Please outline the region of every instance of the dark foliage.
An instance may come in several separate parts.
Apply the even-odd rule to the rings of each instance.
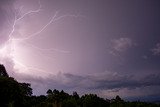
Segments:
[[[12,106],[10,107],[14,106],[16,107],[23,106],[25,107],[25,102],[27,102],[26,99],[29,95],[30,97],[32,93],[32,90],[30,86],[30,84],[26,83],[21,83],[17,82],[14,78],[8,76],[8,75],[3,65],[0,65],[0,75],[1,73],[0,78],[0,107],[8,107]]]
[[[5,68],[4,65],[0,64],[0,76],[7,77],[9,77],[8,73],[7,73]]]

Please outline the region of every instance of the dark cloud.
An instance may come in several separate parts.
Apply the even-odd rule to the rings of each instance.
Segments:
[[[137,78],[133,76],[133,77],[128,76],[124,76],[120,78],[119,77],[116,78],[119,78],[119,79],[115,81],[115,80],[108,81],[107,79],[102,81],[95,81],[99,83],[98,84],[96,87],[102,89],[114,89],[118,88],[119,89],[124,88],[133,89],[142,87],[153,86],[160,86],[160,81],[157,81],[160,79],[160,75],[154,75],[150,74],[152,75],[148,75],[144,77],[141,79],[142,78]]]
[[[44,90],[51,89],[55,89],[53,88],[60,89],[68,90],[72,91],[77,90],[77,91],[84,90],[88,90],[92,91],[99,90],[110,90],[118,92],[119,91],[125,89],[131,90],[133,91],[138,88],[152,87],[156,86],[160,86],[160,74],[149,74],[144,76],[138,77],[137,77],[134,75],[123,75],[115,73],[108,73],[107,71],[107,73],[92,75],[86,75],[84,76],[76,75],[68,73],[60,73],[57,75],[53,75],[49,77],[51,78],[35,77],[27,75],[19,74],[17,78],[18,79],[22,81],[22,80],[26,82],[26,81],[31,83],[33,88],[35,89],[34,92],[34,94],[40,94],[39,91],[43,94],[45,93]],[[149,90],[152,91],[152,89]],[[145,93],[144,94],[145,96]]]
[[[94,89],[107,89],[105,90],[114,89],[119,89],[124,88],[133,89],[142,87],[153,86],[160,86],[160,74],[149,74],[145,76],[143,76],[139,78],[133,75],[122,75],[115,73],[117,74],[109,74],[107,73],[105,74],[90,75],[86,76],[79,76],[71,74],[65,74],[65,78],[66,76],[69,80],[69,84],[71,84],[75,86],[75,87],[79,86],[80,87]]]

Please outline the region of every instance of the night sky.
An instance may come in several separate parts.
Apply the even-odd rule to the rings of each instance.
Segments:
[[[55,89],[64,90],[68,92],[76,91],[80,94],[89,93],[95,93],[104,98],[111,98],[119,94],[123,98],[129,100],[137,99],[144,100],[160,100],[160,19],[160,0],[39,0],[0,0],[0,63],[4,64],[10,76],[21,82],[30,82],[35,95],[45,94],[48,88]]]

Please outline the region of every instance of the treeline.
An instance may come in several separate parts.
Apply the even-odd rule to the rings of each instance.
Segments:
[[[62,90],[60,91],[55,89],[53,90],[49,89],[46,93],[46,95],[34,96],[32,94],[32,89],[29,83],[21,83],[17,82],[14,78],[10,77],[9,76],[6,71],[4,66],[2,65],[0,65],[0,107],[160,107],[160,105],[151,103],[137,101],[135,102],[127,102],[123,100],[118,96],[110,100],[108,99],[101,98],[95,94],[87,94],[80,96],[79,96],[77,92],[73,92],[73,93],[74,94],[70,95]]]

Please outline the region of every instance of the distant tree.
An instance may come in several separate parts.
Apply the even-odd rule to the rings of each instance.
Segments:
[[[49,90],[46,92],[48,96],[54,95],[53,94],[53,93],[51,89],[47,89]]]
[[[74,96],[72,97],[76,99],[76,100],[80,98],[77,92],[73,92],[72,96]]]
[[[54,106],[59,107],[60,105],[59,101],[60,103],[60,92],[58,90],[54,89],[53,92],[50,88],[46,93],[47,93],[48,99],[47,99],[49,103],[50,103]]]
[[[54,89],[53,92],[53,98],[55,102],[56,105],[58,105],[60,101],[60,97],[59,96],[60,92],[58,90]]]
[[[123,100],[117,95],[115,99],[116,102],[123,102]]]
[[[126,104],[123,99],[121,99],[118,95],[113,99],[111,99],[111,106],[109,107],[124,107]],[[127,107],[128,107],[128,106],[127,105]],[[129,107],[130,107],[130,106],[129,105]]]
[[[62,101],[69,98],[70,96],[70,95],[62,90],[59,94],[59,100]]]

